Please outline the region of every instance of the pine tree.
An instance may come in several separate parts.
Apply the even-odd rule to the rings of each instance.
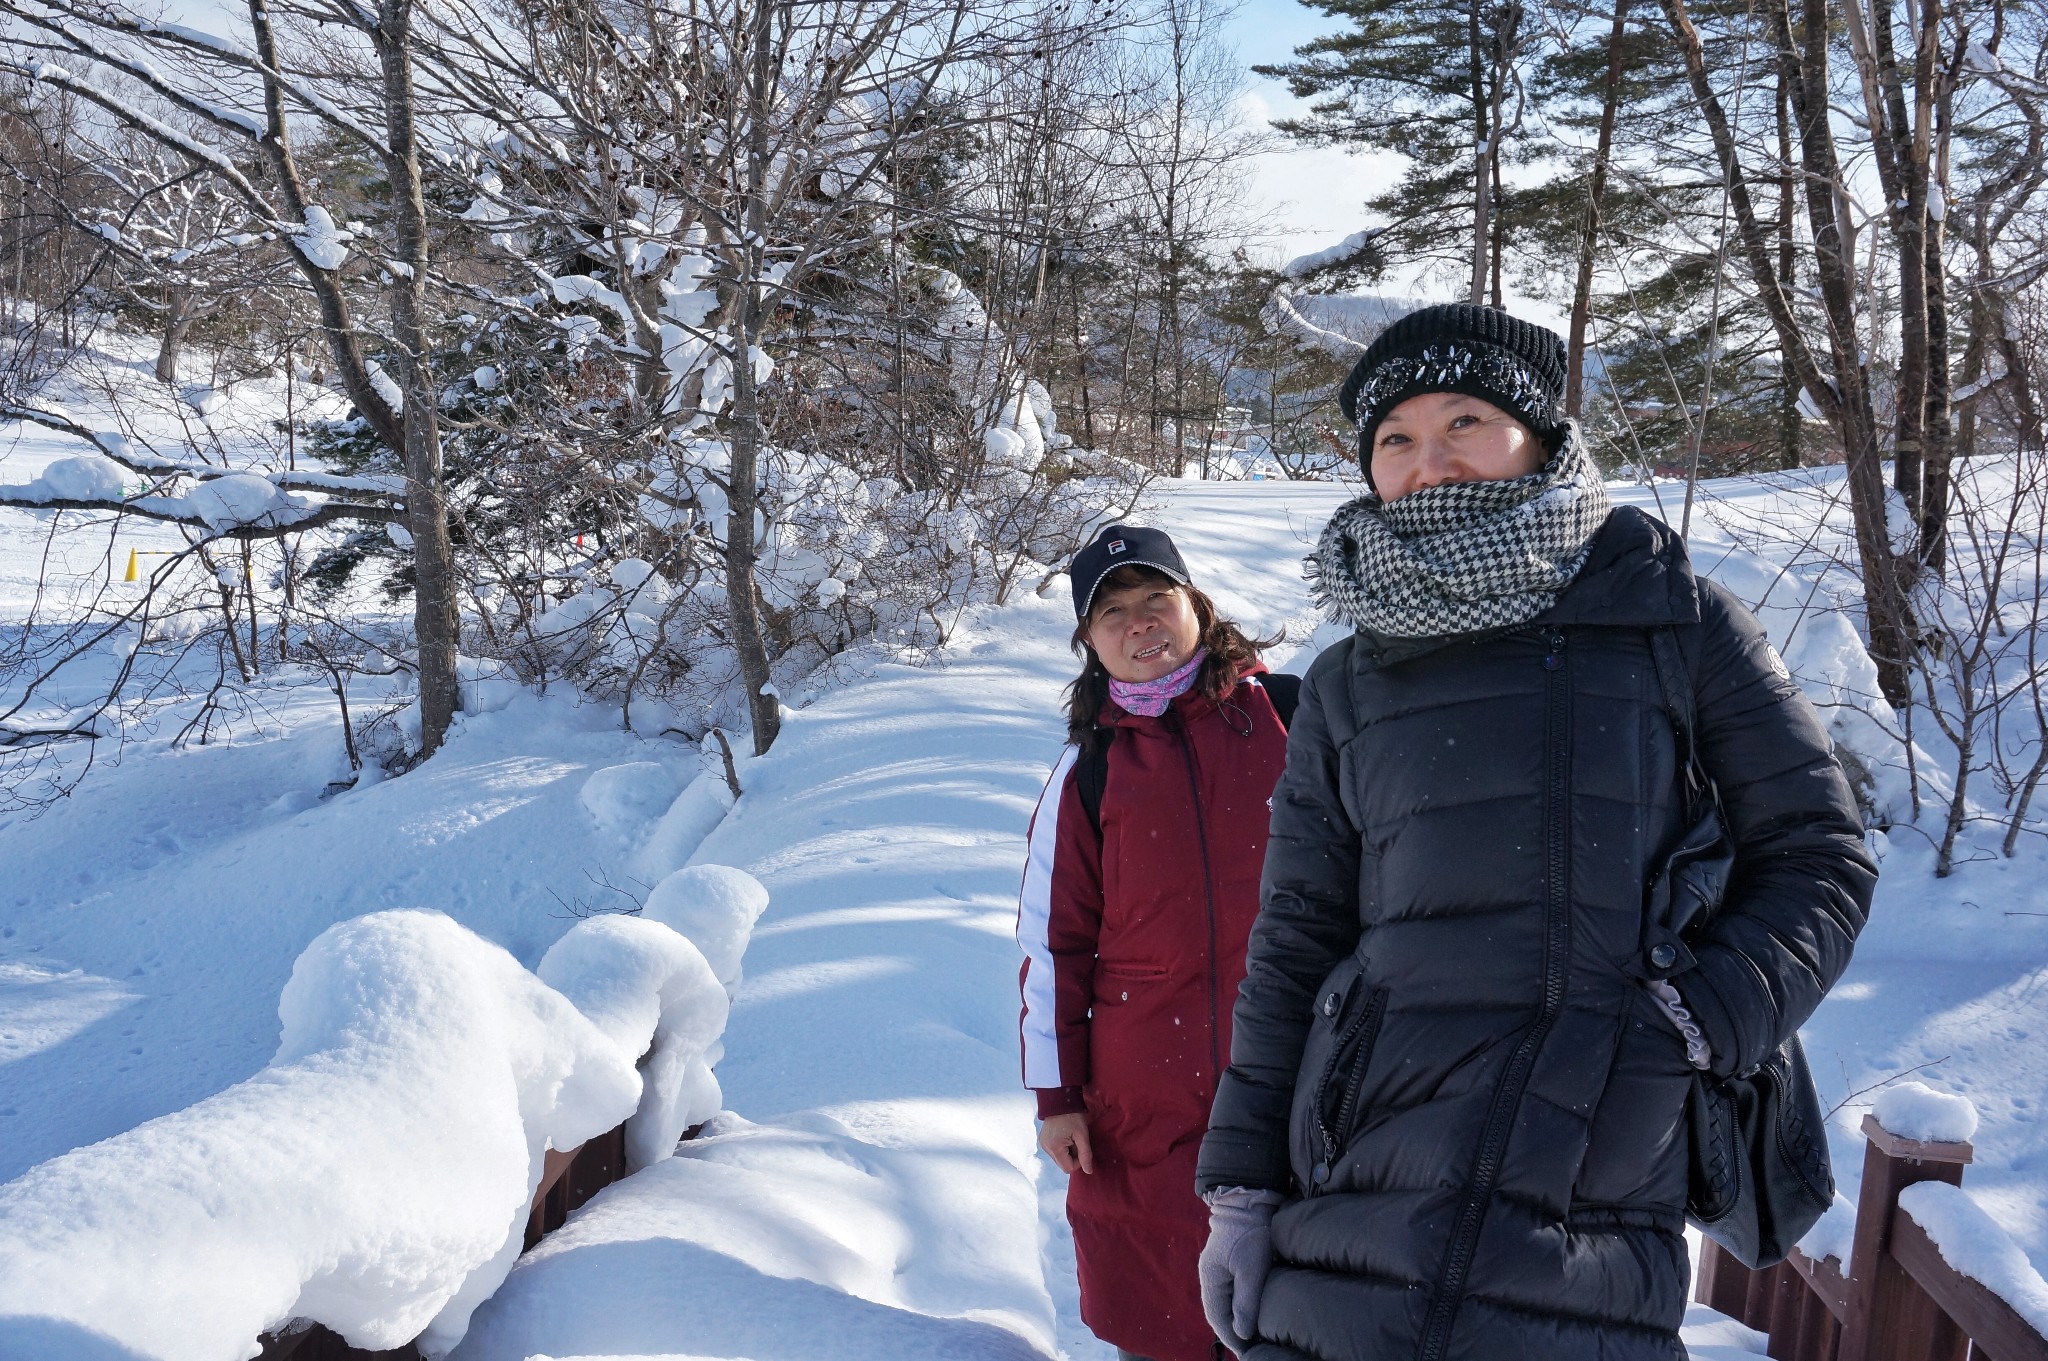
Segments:
[[[1308,115],[1278,122],[1280,130],[1314,144],[1357,146],[1405,155],[1409,165],[1397,183],[1366,200],[1364,207],[1390,224],[1382,243],[1391,258],[1461,266],[1470,301],[1501,303],[1503,266],[1510,239],[1522,226],[1517,196],[1503,184],[1503,169],[1536,150],[1523,145],[1527,74],[1535,53],[1537,30],[1521,0],[1313,0],[1312,6],[1348,27],[1296,49],[1297,61],[1254,68],[1264,75],[1284,79],[1295,96],[1313,101]]]

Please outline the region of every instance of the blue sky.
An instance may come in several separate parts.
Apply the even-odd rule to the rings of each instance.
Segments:
[[[1263,254],[1276,261],[1325,247],[1366,225],[1362,202],[1399,169],[1394,157],[1298,147],[1281,140],[1250,167],[1250,189],[1265,224],[1257,240]],[[1337,21],[1294,0],[1244,0],[1230,21],[1228,32],[1244,67],[1286,60],[1298,45],[1334,28]],[[1240,105],[1247,122],[1261,125],[1298,107],[1281,83],[1248,74]]]

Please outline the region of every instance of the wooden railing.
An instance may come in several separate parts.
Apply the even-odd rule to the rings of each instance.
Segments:
[[[626,1176],[625,1132],[623,1124],[569,1151],[546,1150],[542,1176],[532,1201],[522,1251],[531,1249],[547,1234],[560,1227],[569,1215],[602,1189]],[[316,1324],[302,1330],[262,1336],[258,1361],[415,1361],[422,1361],[417,1348],[410,1344],[394,1350],[372,1351],[355,1348],[329,1329]],[[687,1139],[697,1133],[694,1127],[683,1136]]]
[[[1796,1250],[1787,1261],[1766,1271],[1751,1271],[1708,1240],[1698,1270],[1697,1300],[1770,1336],[1768,1356],[1790,1361],[2048,1361],[2048,1341],[2008,1303],[1946,1262],[1925,1228],[1898,1204],[1899,1193],[1910,1185],[1931,1180],[1958,1186],[1974,1152],[1970,1143],[1919,1142],[1893,1135],[1867,1115],[1862,1127],[1867,1143],[1851,1258],[1846,1275],[1833,1257],[1819,1263]]]

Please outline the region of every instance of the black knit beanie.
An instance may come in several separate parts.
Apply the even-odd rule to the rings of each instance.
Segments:
[[[1358,455],[1370,486],[1373,434],[1384,415],[1409,397],[1430,392],[1453,392],[1477,397],[1516,417],[1554,453],[1563,434],[1562,396],[1567,369],[1564,341],[1552,331],[1489,306],[1463,303],[1423,307],[1393,322],[1370,344],[1339,391],[1343,413],[1358,424]]]

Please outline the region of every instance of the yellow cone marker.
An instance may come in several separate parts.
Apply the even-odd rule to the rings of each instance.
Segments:
[[[127,582],[135,582],[139,580],[137,551],[131,548],[124,579]]]

